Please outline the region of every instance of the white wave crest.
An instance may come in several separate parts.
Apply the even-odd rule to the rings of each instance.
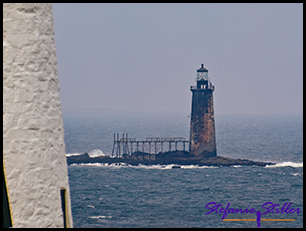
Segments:
[[[87,154],[91,157],[105,156],[108,154],[104,154],[102,150],[98,149],[94,149],[92,150]],[[85,153],[66,153],[66,157],[75,156],[82,155]]]
[[[73,166],[89,166],[98,167],[103,166],[103,163],[82,163],[78,164],[74,163],[70,165]]]
[[[173,169],[171,168],[175,165],[174,164],[164,165],[158,165],[160,164],[154,165],[146,165],[140,164],[136,166],[134,166],[128,165],[128,167],[138,168],[139,170],[139,168],[146,169]]]
[[[242,165],[232,165],[234,166],[230,166],[236,168],[242,167]]]
[[[212,166],[207,166],[189,165],[180,165],[174,164],[162,165],[156,164],[158,165],[146,165],[140,164],[136,166],[128,165],[130,164],[125,164],[125,167],[141,168],[146,169],[158,169],[165,170],[172,169],[174,167],[180,167],[182,169],[187,169],[204,168],[218,168],[220,167]],[[116,165],[115,167],[117,167]]]
[[[98,149],[93,149],[95,150],[92,150],[87,154],[91,157],[105,156],[105,155],[102,150]]]
[[[113,217],[111,216],[106,216],[101,215],[97,216],[91,216],[88,218],[95,219],[110,219]]]
[[[303,162],[296,163],[288,161],[286,162],[278,163],[274,165],[266,165],[265,168],[269,168],[282,167],[292,167],[296,168],[303,167]]]
[[[75,156],[82,155],[79,153],[66,153],[66,157]]]
[[[295,176],[303,176],[303,173],[290,173],[290,175]]]
[[[216,166],[207,166],[189,165],[178,165],[174,164],[162,165],[156,164],[158,165],[145,165],[141,164],[134,166],[136,165],[132,165],[125,163],[110,163],[112,164],[106,163],[82,163],[78,164],[74,163],[69,166],[83,166],[102,167],[121,168],[132,167],[130,168],[143,169],[156,169],[165,170],[172,169],[173,166],[178,166],[182,169],[192,169],[211,168],[220,168]]]
[[[181,165],[180,167],[183,169],[191,169],[206,168],[220,168],[217,166],[205,166],[191,165]]]

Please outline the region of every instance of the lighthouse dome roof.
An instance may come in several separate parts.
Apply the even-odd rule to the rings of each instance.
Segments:
[[[199,72],[208,72],[208,71],[205,67],[204,69],[204,64],[201,64],[201,68],[196,71]]]

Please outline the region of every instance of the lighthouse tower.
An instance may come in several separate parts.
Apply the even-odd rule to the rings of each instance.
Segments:
[[[190,137],[189,154],[201,157],[212,157],[217,155],[216,147],[215,130],[214,115],[213,96],[213,92],[215,88],[210,81],[208,77],[208,71],[202,63],[200,70],[199,68],[197,71],[196,86],[191,86],[190,89],[192,92],[192,107],[191,111],[190,132]]]
[[[3,227],[24,228],[67,227],[73,227],[67,165],[66,161],[63,124],[60,97],[60,91],[56,64],[57,64],[54,35],[52,7],[51,3],[3,3],[3,10]]]

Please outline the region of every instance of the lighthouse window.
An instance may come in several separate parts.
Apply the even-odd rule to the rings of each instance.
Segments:
[[[5,181],[4,172],[3,170],[3,228],[13,227],[12,226],[11,215],[10,210],[8,198],[7,190]]]
[[[66,189],[62,189],[60,190],[61,198],[61,203],[62,207],[63,217],[64,228],[67,228],[67,224],[68,220],[66,209],[67,211],[66,206]]]

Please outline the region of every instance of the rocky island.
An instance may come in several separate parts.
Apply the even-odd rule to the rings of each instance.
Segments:
[[[192,103],[190,121],[190,141],[185,140],[183,137],[150,137],[138,142],[135,138],[128,138],[128,134],[122,134],[121,140],[118,133],[114,135],[114,141],[112,154],[116,153],[119,156],[115,157],[106,156],[90,157],[87,152],[82,155],[67,157],[67,164],[94,163],[124,163],[132,165],[163,165],[174,164],[178,169],[180,165],[216,166],[252,165],[261,166],[272,165],[276,163],[264,162],[259,162],[243,159],[234,159],[226,157],[217,156],[213,99],[213,93],[215,88],[208,77],[208,70],[201,63],[201,68],[197,70],[196,85],[190,87],[192,94]],[[163,152],[163,143],[169,143],[169,152]],[[151,146],[152,142],[155,146],[155,154],[151,154]],[[183,150],[179,151],[176,146],[180,143],[183,145]],[[175,151],[171,151],[171,144],[175,145]],[[133,152],[133,145],[137,145],[137,151]],[[148,147],[149,153],[144,152],[146,144]],[[186,144],[189,145],[189,152],[185,151]],[[160,146],[161,151],[157,153],[157,146]],[[142,143],[142,153],[138,148]],[[119,153],[125,153],[121,157]]]
[[[146,165],[166,165],[170,164],[183,165],[213,166],[232,166],[237,165],[250,166],[251,165],[260,166],[272,165],[276,163],[266,162],[259,162],[243,159],[234,159],[226,157],[218,156],[210,157],[206,157],[195,155],[191,155],[186,151],[172,151],[161,153],[155,154],[151,154],[138,151],[133,153],[130,155],[125,154],[121,157],[101,156],[95,157],[91,157],[86,153],[76,156],[71,156],[67,157],[67,164],[95,163],[124,163],[129,164],[134,166],[139,164]]]

